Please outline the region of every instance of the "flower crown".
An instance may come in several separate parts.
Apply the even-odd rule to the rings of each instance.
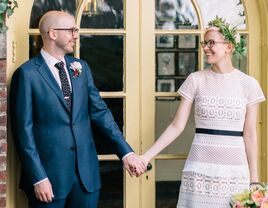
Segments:
[[[236,53],[238,53],[242,55],[245,53],[246,49],[246,42],[245,38],[241,37],[240,39],[240,35],[237,33],[237,29],[236,27],[232,27],[223,19],[216,16],[216,19],[213,20],[208,23],[208,26],[211,27],[215,27],[219,28],[219,32],[223,35],[225,39],[233,45]]]

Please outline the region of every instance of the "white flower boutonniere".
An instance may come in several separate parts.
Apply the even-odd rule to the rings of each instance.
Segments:
[[[74,78],[78,76],[82,73],[82,66],[80,62],[74,61],[76,62],[72,62],[70,65],[70,69],[74,70],[73,71],[73,76]]]

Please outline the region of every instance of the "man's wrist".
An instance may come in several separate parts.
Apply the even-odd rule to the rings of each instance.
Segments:
[[[131,152],[127,153],[127,154],[123,156],[122,160],[123,160],[127,157],[133,154],[134,154],[134,152]]]
[[[48,180],[48,178],[45,178],[33,184],[35,186],[41,183],[46,180]]]

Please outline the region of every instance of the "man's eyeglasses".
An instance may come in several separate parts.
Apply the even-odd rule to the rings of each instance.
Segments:
[[[79,29],[77,28],[54,28],[51,30],[60,30],[71,31],[72,33],[72,35],[74,35],[78,33],[79,31]],[[49,31],[48,32],[49,34]]]
[[[207,41],[201,41],[200,43],[202,47],[203,48],[207,47],[206,46],[211,49],[215,44],[228,44],[228,42],[219,41],[209,40]]]

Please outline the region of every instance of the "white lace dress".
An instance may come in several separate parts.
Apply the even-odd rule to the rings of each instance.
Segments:
[[[177,208],[229,208],[230,197],[235,193],[242,191],[249,186],[249,171],[243,136],[228,136],[196,133],[183,171],[181,186]],[[195,111],[195,120],[196,128],[233,131],[241,131],[242,133],[245,119],[246,107],[265,100],[263,93],[257,81],[253,78],[236,69],[232,73],[222,74],[215,73],[210,69],[191,73],[177,92],[185,98],[194,103]]]

